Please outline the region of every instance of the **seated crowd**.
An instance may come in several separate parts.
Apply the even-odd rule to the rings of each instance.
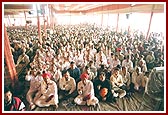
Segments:
[[[98,101],[103,101],[112,103],[116,103],[117,98],[129,97],[132,93],[136,92],[141,93],[145,92],[149,74],[152,69],[157,66],[164,66],[164,47],[162,41],[157,40],[157,38],[152,32],[148,40],[146,40],[142,33],[127,34],[125,33],[118,33],[113,31],[108,28],[104,29],[95,25],[81,24],[82,25],[66,26],[56,26],[53,34],[48,33],[46,36],[43,32],[43,43],[38,42],[38,39],[35,39],[37,32],[36,28],[31,30],[17,29],[13,30],[8,27],[9,38],[11,42],[11,48],[16,66],[23,67],[25,63],[29,65],[25,71],[27,75],[24,76],[26,81],[30,81],[30,86],[25,98],[29,104],[29,110],[34,110],[36,106],[41,107],[46,107],[53,105],[57,108],[61,102],[70,98],[73,98],[74,104],[81,105],[94,106],[100,102]],[[29,31],[27,36],[25,31]],[[23,33],[21,36],[18,32]],[[32,48],[36,45],[35,49]],[[35,56],[31,58],[33,54]]]

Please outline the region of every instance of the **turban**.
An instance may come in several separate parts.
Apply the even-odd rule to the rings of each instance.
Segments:
[[[50,78],[51,78],[51,74],[49,73],[45,73],[41,76],[44,78],[46,78],[48,76]]]
[[[116,48],[116,49],[119,53],[121,50],[121,48]]]
[[[81,80],[82,79],[86,78],[87,80],[89,77],[90,76],[86,73],[84,73],[80,75]]]

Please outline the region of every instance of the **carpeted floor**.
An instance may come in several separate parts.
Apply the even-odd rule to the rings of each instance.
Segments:
[[[136,92],[129,97],[125,97],[120,99],[118,98],[116,103],[99,102],[99,104],[95,106],[82,106],[76,105],[73,103],[73,99],[71,99],[64,101],[60,103],[59,104],[57,110],[54,106],[46,107],[43,108],[37,107],[33,110],[35,111],[107,111],[111,112],[118,111],[164,111],[164,106],[163,102],[160,102],[152,99],[148,96],[146,94],[143,98],[143,95]],[[158,105],[159,104],[161,105]]]

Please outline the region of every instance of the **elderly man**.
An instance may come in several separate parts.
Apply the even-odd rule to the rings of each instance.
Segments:
[[[40,96],[35,102],[36,105],[40,107],[47,107],[51,105],[55,105],[56,109],[58,106],[58,99],[57,86],[55,82],[50,79],[51,77],[52,76],[48,73],[43,73],[42,78],[43,76],[44,81],[42,82],[41,83],[40,91],[38,93]]]
[[[82,75],[81,73],[80,79],[81,77],[81,81],[80,81],[77,86],[77,90],[79,95],[74,99],[74,102],[78,105],[85,105],[87,104],[88,106],[93,105],[95,106],[99,101],[94,95],[94,89],[93,84],[89,79],[88,81],[89,75],[85,73],[83,73]]]
[[[60,87],[59,92],[59,99],[62,100],[72,97],[76,96],[75,95],[76,85],[75,79],[71,77],[68,71],[66,71],[63,76],[59,81],[59,89]]]

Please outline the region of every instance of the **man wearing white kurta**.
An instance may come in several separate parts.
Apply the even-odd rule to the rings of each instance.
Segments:
[[[92,81],[88,80],[89,76],[88,74],[84,73],[83,74],[82,73],[80,77],[81,79],[81,80],[78,84],[77,89],[79,94],[74,100],[75,103],[79,105],[86,105],[86,103],[89,107],[91,105],[95,105],[100,101],[95,97],[94,93],[94,89]]]
[[[113,60],[111,60],[110,65],[110,66],[112,70],[113,72],[113,70],[116,66],[121,64],[120,60],[118,59],[118,55],[115,55]]]
[[[52,76],[52,80],[56,82],[56,83],[58,87],[59,81],[62,77],[62,74],[60,70],[56,65],[53,64],[49,66],[52,67],[49,69],[51,70],[49,70]]]
[[[30,105],[30,108],[31,110],[35,108],[35,105],[33,100],[36,100],[34,99],[39,98],[35,96],[33,99],[33,96],[37,93],[41,83],[43,80],[42,76],[41,76],[40,72],[37,72],[37,75],[35,70],[31,70],[30,73],[31,74],[26,75],[25,80],[30,81],[30,87],[26,95],[26,98]]]
[[[127,89],[129,89],[130,83],[131,82],[130,79],[130,72],[129,74],[128,70],[126,66],[123,66],[122,68],[122,72],[121,70],[120,72],[121,77],[122,75],[123,83],[126,85]]]
[[[145,88],[147,79],[145,79],[147,78],[143,76],[145,75],[141,72],[141,68],[140,67],[136,67],[135,70],[132,75],[132,82],[133,82],[135,87],[134,88],[135,90],[139,91],[142,89],[140,88]]]
[[[71,97],[72,95],[73,97],[73,94],[76,88],[76,84],[75,79],[71,77],[68,71],[66,71],[63,76],[59,81],[59,89],[60,87],[59,94],[59,99],[66,99]]]
[[[133,70],[133,63],[130,58],[131,57],[127,56],[126,59],[125,58],[122,62],[122,66],[126,67],[128,70],[128,72],[131,72],[132,74]]]
[[[119,72],[119,68],[115,67],[114,70],[114,71],[110,78],[110,81],[112,85],[113,90],[112,91],[112,92],[114,96],[115,97],[119,96],[119,98],[121,98],[125,96],[126,94],[126,92],[123,87],[124,85],[123,79]]]
[[[44,73],[42,76],[44,80],[41,84],[40,90],[39,93],[41,95],[35,102],[36,105],[40,107],[47,107],[51,105],[55,105],[56,109],[58,106],[58,99],[57,86],[55,82],[51,80],[50,81],[51,75],[48,73]]]

